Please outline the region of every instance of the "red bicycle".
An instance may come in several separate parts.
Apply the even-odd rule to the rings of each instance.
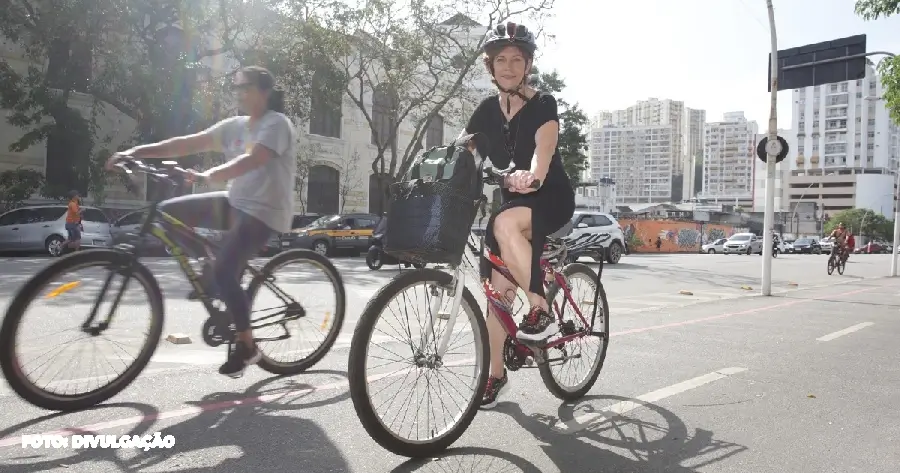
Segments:
[[[461,264],[447,272],[432,268],[401,272],[373,297],[361,315],[352,339],[349,357],[348,378],[352,401],[362,424],[371,437],[384,448],[396,454],[409,457],[432,456],[447,448],[461,436],[475,417],[486,388],[489,363],[489,343],[485,319],[479,304],[466,282],[469,275],[477,282],[478,254],[484,254],[508,280],[515,282],[504,262],[483,246],[483,236],[473,230]],[[609,339],[607,298],[600,280],[602,268],[596,273],[587,265],[576,263],[563,266],[568,252],[600,245],[612,237],[608,234],[589,234],[573,240],[564,238],[572,230],[571,223],[550,236],[540,260],[547,299],[558,320],[559,332],[540,345],[526,345],[516,340],[517,326],[514,315],[525,306],[523,297],[514,298],[511,305],[485,280],[481,292],[505,328],[504,363],[509,371],[536,366],[546,387],[560,399],[570,401],[584,396],[596,382],[604,362]],[[511,170],[499,171],[486,169],[485,183],[499,185]],[[562,379],[564,374],[579,367],[586,367],[586,373],[570,382]],[[599,343],[593,351],[581,348],[592,339]],[[400,369],[384,369],[389,361],[403,364]],[[425,315],[414,316],[410,313],[417,307],[424,308]],[[582,282],[588,290],[583,295],[575,290]],[[409,427],[395,426],[396,421],[412,423]],[[418,336],[410,326],[418,322]],[[393,314],[397,323],[386,322]],[[486,214],[483,204],[481,221]],[[589,304],[589,311],[579,308]],[[451,388],[457,382],[461,387]]]

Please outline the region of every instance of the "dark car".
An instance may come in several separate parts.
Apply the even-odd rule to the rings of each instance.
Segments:
[[[355,213],[342,215],[326,215],[316,220],[308,226],[292,233],[294,237],[288,245],[292,248],[310,249],[324,255],[330,254],[334,250],[348,250],[356,254],[360,254],[368,250],[373,232],[380,218],[376,215],[364,213]]]
[[[819,242],[813,239],[806,238],[802,238],[794,241],[793,246],[793,253],[808,254],[821,254],[822,250]]]
[[[264,256],[271,256],[291,247],[291,242],[296,236],[297,232],[310,224],[322,216],[318,214],[303,214],[301,215],[294,215],[291,227],[291,231],[285,233],[273,234],[263,247],[260,254]]]
[[[891,253],[890,247],[879,243],[872,242],[868,244],[855,250],[855,254],[886,254]]]

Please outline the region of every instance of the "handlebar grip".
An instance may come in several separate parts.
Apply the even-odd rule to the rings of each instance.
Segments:
[[[540,188],[542,184],[541,180],[537,179],[531,183],[530,188],[537,189],[539,189]]]

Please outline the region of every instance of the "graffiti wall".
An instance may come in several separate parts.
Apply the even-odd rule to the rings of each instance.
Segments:
[[[629,245],[630,251],[638,253],[653,252],[671,253],[680,252],[698,252],[702,245],[720,238],[727,238],[736,233],[741,233],[747,229],[731,226],[733,225],[660,220],[623,220],[619,221]],[[659,239],[659,247],[657,247],[657,239]]]

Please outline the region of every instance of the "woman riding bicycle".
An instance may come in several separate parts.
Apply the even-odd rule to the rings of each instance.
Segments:
[[[187,219],[212,219],[229,228],[221,243],[220,252],[213,263],[214,279],[218,296],[226,305],[235,325],[237,342],[218,372],[233,377],[241,377],[246,367],[259,361],[261,354],[255,345],[250,327],[250,301],[240,283],[241,274],[248,262],[268,240],[273,232],[290,232],[294,202],[295,150],[296,132],[290,120],[283,113],[283,99],[270,72],[263,68],[254,66],[242,69],[234,78],[233,88],[237,93],[241,109],[246,115],[228,118],[197,134],[167,139],[158,143],[139,146],[112,156],[106,166],[111,169],[122,158],[146,159],[151,158],[163,159],[216,151],[223,152],[230,161],[203,172],[190,171],[192,180],[214,182],[230,181],[225,212],[220,210],[223,204],[220,192],[188,196],[167,201],[163,209],[181,220],[176,208],[188,202],[205,204],[209,211],[204,215],[186,215]]]
[[[506,168],[513,162],[516,169],[507,180],[506,187],[501,191],[502,205],[489,221],[484,242],[493,254],[501,256],[517,282],[525,291],[531,308],[520,325],[517,338],[525,342],[538,343],[558,332],[557,324],[550,314],[543,287],[543,277],[539,262],[547,236],[564,226],[573,217],[575,206],[575,193],[564,168],[557,147],[559,128],[557,102],[553,96],[533,89],[526,83],[532,69],[536,46],[533,34],[523,25],[507,23],[490,32],[483,46],[483,61],[499,93],[486,98],[474,111],[462,135],[480,133],[488,137],[490,146],[487,154],[495,168]],[[507,333],[495,314],[486,320],[490,343],[490,375],[481,408],[494,408],[500,394],[509,385],[502,355]],[[516,299],[516,286],[494,269],[491,263],[482,256],[481,272],[482,278],[489,278],[494,289],[510,304]],[[537,179],[543,184],[537,190],[529,187]]]

